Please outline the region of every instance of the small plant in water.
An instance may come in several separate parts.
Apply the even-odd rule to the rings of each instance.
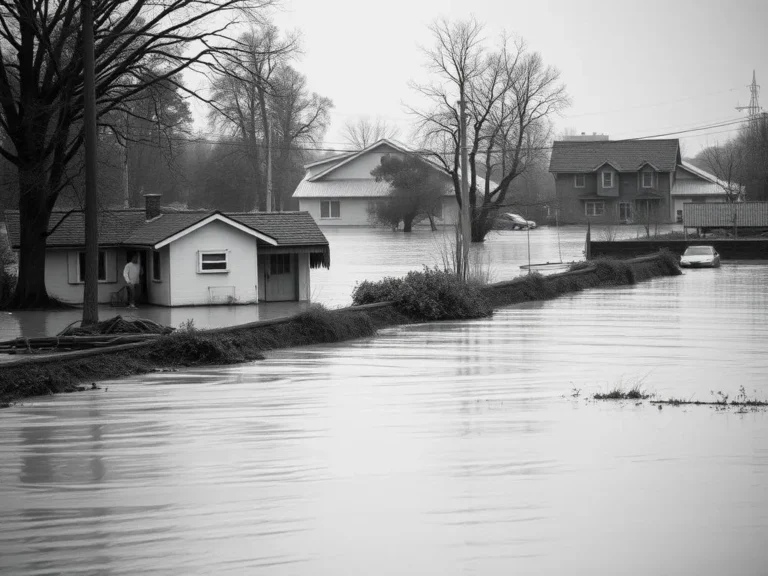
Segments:
[[[192,333],[197,331],[195,324],[194,319],[188,319],[180,323],[179,327],[178,332]]]

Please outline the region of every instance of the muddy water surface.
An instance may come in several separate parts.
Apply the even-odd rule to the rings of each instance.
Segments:
[[[104,383],[101,391],[39,399],[0,412],[0,574],[633,574],[765,574],[768,558],[768,413],[666,407],[662,411],[646,403],[593,403],[584,396],[622,381],[645,377],[645,387],[662,395],[709,399],[711,389],[733,395],[742,384],[750,395],[768,398],[768,267],[751,264],[696,271],[627,288],[594,290],[549,302],[507,308],[482,321],[411,326],[384,331],[380,337],[336,346],[316,346],[273,353],[267,361],[241,366],[162,374]]]

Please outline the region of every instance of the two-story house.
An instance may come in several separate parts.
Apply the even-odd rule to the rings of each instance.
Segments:
[[[678,139],[665,140],[601,141],[556,141],[553,146],[549,171],[554,175],[561,222],[577,223],[589,221],[602,223],[635,222],[648,219],[658,222],[674,222],[672,195],[676,171],[681,162]]]
[[[678,139],[609,141],[607,136],[575,136],[568,140],[554,142],[550,166],[556,185],[556,196],[560,209],[560,223],[584,223],[588,221],[599,223],[662,223],[681,222],[684,203],[726,202],[728,184],[681,159]]]

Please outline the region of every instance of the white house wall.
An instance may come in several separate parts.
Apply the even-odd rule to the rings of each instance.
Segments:
[[[309,301],[311,296],[310,273],[310,258],[309,254],[298,254],[298,301]]]
[[[366,153],[344,165],[337,168],[321,179],[325,181],[348,179],[372,179],[371,171],[380,165],[382,156],[389,154],[403,154],[387,145],[383,145],[367,153]]]
[[[195,305],[205,305],[210,303],[210,287],[222,294],[227,293],[229,288],[234,287],[234,296],[237,303],[256,302],[258,297],[257,258],[257,244],[254,238],[222,222],[214,221],[175,241],[170,244],[170,253],[172,280],[170,287],[170,301],[172,306]],[[228,251],[229,271],[225,273],[198,273],[198,251]]]
[[[52,296],[66,303],[75,304],[81,304],[83,300],[84,284],[78,281],[77,272],[77,265],[78,253],[83,250],[49,249],[46,254],[45,279],[47,291]],[[119,264],[125,256],[125,251],[114,249],[104,249],[105,253],[108,282],[100,281],[98,285],[98,303],[109,303],[113,292],[118,291],[125,284],[122,278],[122,268]]]
[[[153,261],[152,250],[147,251],[147,266],[148,270],[145,272],[147,279],[148,299],[151,304],[166,306],[171,306],[171,285],[172,281],[170,259],[170,245],[160,248],[160,281],[154,280]]]
[[[370,224],[368,218],[368,207],[369,203],[372,199],[363,198],[317,199],[299,199],[299,211],[308,211],[316,222],[321,226],[367,226]],[[340,203],[340,218],[321,218],[320,213],[320,202],[328,200],[338,200]]]

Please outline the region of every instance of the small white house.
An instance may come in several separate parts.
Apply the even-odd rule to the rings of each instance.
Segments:
[[[377,182],[370,172],[381,163],[381,158],[387,154],[402,155],[414,154],[404,146],[387,139],[383,139],[362,150],[343,154],[305,165],[306,173],[293,195],[299,202],[299,209],[310,213],[321,226],[369,226],[369,210],[375,202],[390,195],[389,183]],[[458,217],[458,206],[450,176],[438,166],[434,165],[435,171],[445,178],[446,188],[437,220],[441,224],[454,224]]]
[[[109,303],[124,286],[123,269],[134,253],[138,253],[142,270],[141,301],[151,304],[174,306],[251,303],[266,301],[305,301],[310,299],[310,269],[330,266],[329,243],[310,215],[305,212],[248,213],[194,212],[160,212],[159,195],[146,195],[146,210],[108,210],[99,215],[99,303]],[[84,282],[84,216],[82,212],[54,212],[51,218],[51,233],[47,241],[45,278],[49,294],[67,303],[82,303]],[[18,250],[20,242],[20,225],[17,211],[6,211],[6,223],[11,247]]]
[[[679,223],[683,221],[683,205],[687,203],[721,203],[727,200],[726,190],[730,188],[728,183],[721,181],[713,175],[683,160],[677,167],[674,184],[671,191],[672,206],[674,221]],[[736,184],[739,196],[743,198],[743,186]]]

